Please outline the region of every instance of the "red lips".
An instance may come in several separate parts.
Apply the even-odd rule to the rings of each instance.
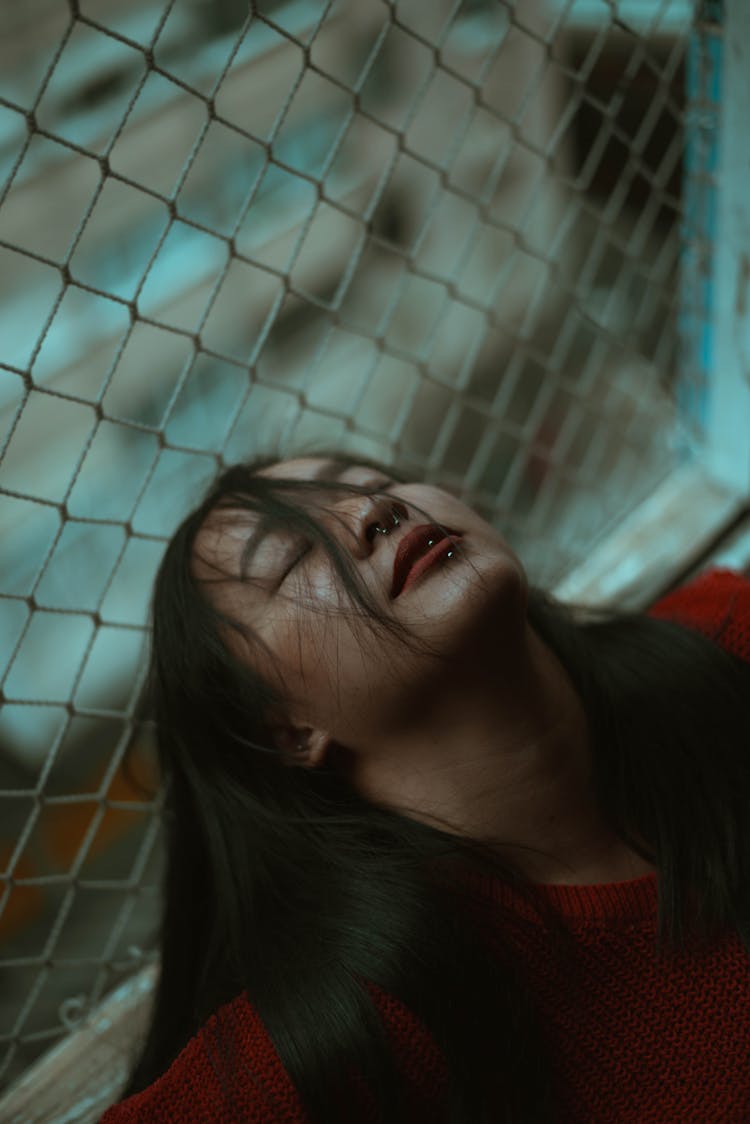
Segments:
[[[393,578],[391,597],[396,598],[408,583],[414,580],[440,557],[447,553],[456,543],[461,534],[448,528],[441,528],[435,525],[419,525],[404,537],[399,544],[394,561]]]

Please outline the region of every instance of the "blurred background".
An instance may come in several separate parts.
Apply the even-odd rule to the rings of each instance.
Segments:
[[[251,455],[341,449],[380,459],[455,489],[503,531],[538,585],[557,588],[662,485],[705,456],[715,204],[715,134],[720,113],[721,5],[680,0],[266,0],[29,0],[0,10],[0,753],[0,1084],[7,1086],[75,1027],[116,984],[153,960],[161,854],[150,728],[135,719],[146,654],[149,589],[167,537],[221,465]]]

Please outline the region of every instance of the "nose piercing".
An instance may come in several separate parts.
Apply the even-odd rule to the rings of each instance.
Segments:
[[[389,534],[391,529],[399,526],[401,521],[395,507],[391,507],[391,512],[392,528],[384,527],[378,522],[374,525],[374,532],[385,535]]]

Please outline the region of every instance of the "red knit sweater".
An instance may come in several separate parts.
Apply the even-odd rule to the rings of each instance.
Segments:
[[[682,952],[656,962],[657,874],[626,882],[579,886],[545,886],[542,891],[567,919],[575,935],[579,964],[557,964],[542,930],[518,950],[552,1046],[561,1120],[571,1124],[739,1124],[750,1119],[750,963],[736,935],[728,934],[706,951]],[[164,1075],[147,1089],[106,1111],[101,1124],[132,1124],[146,1121],[167,1124],[304,1124],[308,1119],[260,1019],[243,995],[214,1013],[208,1025],[220,1022],[263,1080],[254,1085],[238,1071],[234,1110],[228,1107],[213,1067],[204,1029],[194,1036]],[[731,571],[714,569],[659,601],[649,612],[655,617],[675,619],[710,636],[750,662],[750,581]],[[438,1119],[446,1077],[440,1051],[424,1027],[401,1002],[371,986],[401,1066],[408,1073],[418,1101],[428,1106],[423,1121]],[[484,888],[490,899],[501,900],[511,889],[488,879]]]

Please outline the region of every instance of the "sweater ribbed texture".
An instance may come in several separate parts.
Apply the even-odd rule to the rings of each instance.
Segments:
[[[736,934],[730,933],[706,946],[691,945],[659,957],[656,950],[658,874],[625,882],[578,886],[546,885],[538,889],[563,918],[576,940],[560,960],[544,926],[532,927],[517,944],[518,963],[531,988],[551,1048],[560,1124],[739,1124],[750,1121],[750,962]],[[218,1010],[156,1083],[104,1113],[102,1124],[306,1124],[310,1122],[257,1013],[243,994]],[[750,661],[750,582],[733,571],[715,568],[652,606],[650,616],[677,621],[704,633],[732,653]],[[368,984],[380,1012],[400,1068],[408,1075],[415,1099],[414,1123],[437,1124],[447,1080],[442,1054],[423,1024],[397,999]],[[231,1091],[222,1090],[211,1057],[211,1038],[205,1030],[218,1028],[255,1077],[239,1064]],[[512,888],[488,877],[479,881],[486,903],[522,907]],[[368,1124],[366,1113],[359,1109],[352,1119]]]

